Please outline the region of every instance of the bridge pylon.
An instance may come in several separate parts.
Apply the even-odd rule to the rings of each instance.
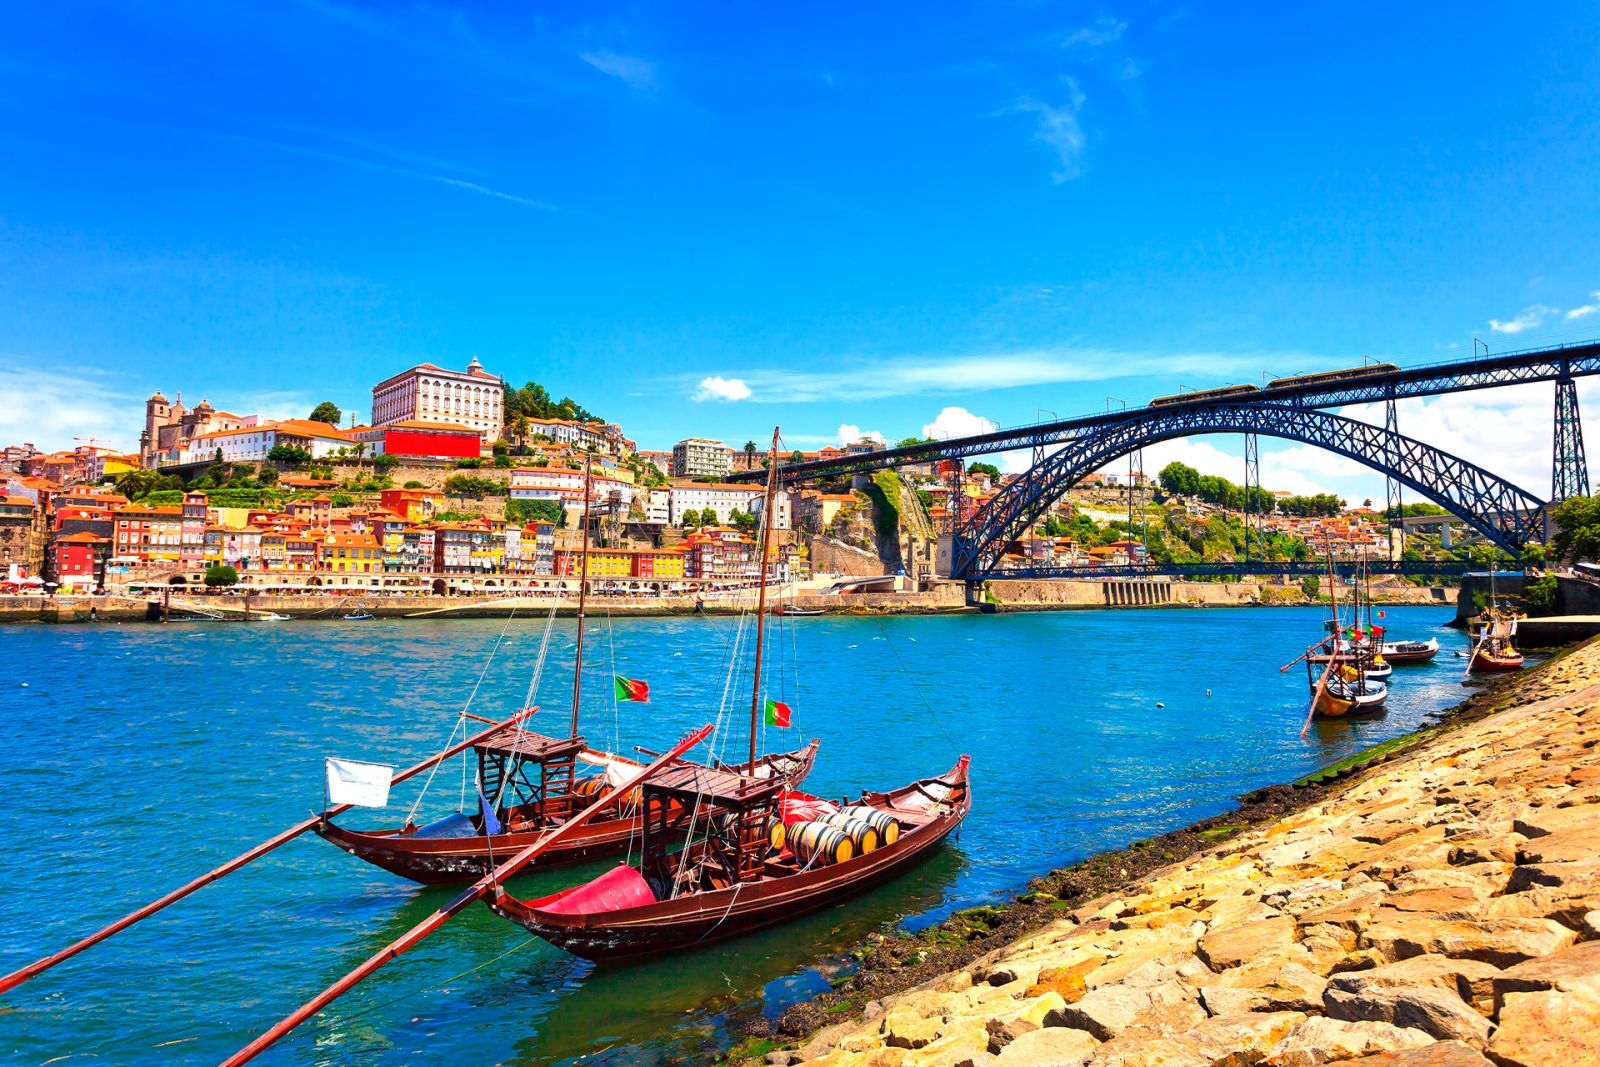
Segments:
[[[1551,504],[1557,504],[1571,496],[1587,496],[1590,492],[1588,475],[1575,382],[1571,377],[1561,377],[1556,385]]]
[[[1391,473],[1385,472],[1386,502],[1385,513],[1388,523],[1389,555],[1390,561],[1399,561],[1403,555],[1405,531],[1401,520],[1403,516],[1403,486]],[[1385,428],[1387,432],[1398,435],[1396,406],[1394,398],[1390,396],[1385,403]]]

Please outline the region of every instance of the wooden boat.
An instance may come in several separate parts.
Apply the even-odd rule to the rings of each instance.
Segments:
[[[1518,615],[1495,595],[1493,569],[1490,574],[1490,600],[1478,623],[1478,640],[1473,650],[1468,666],[1468,672],[1500,672],[1517,670],[1524,666],[1524,655],[1513,646],[1518,627]]]
[[[364,621],[373,619],[374,617],[371,613],[363,610],[349,614],[343,616],[344,621]]]
[[[641,865],[617,867],[586,884],[525,902],[499,886],[486,901],[490,909],[567,952],[592,960],[615,960],[708,944],[771,926],[840,902],[897,875],[921,859],[957,828],[972,806],[966,755],[947,772],[888,792],[867,792],[853,806],[880,812],[899,829],[896,841],[833,863],[814,853],[807,862],[797,852],[793,827],[818,824],[796,822],[786,829],[784,847],[772,847],[773,826],[782,826],[785,803],[817,799],[729,772],[687,767],[668,768],[643,785],[646,831]],[[672,853],[665,845],[682,837],[671,813],[693,811],[699,804],[707,834],[688,849]]]
[[[825,614],[822,608],[805,608],[793,606],[781,606],[773,610],[772,614],[777,615],[795,617],[804,617],[819,616]]]
[[[624,772],[643,766],[632,759],[589,749],[582,737],[554,737],[510,727],[474,745],[484,796],[501,798],[500,804],[482,804],[476,814],[457,813],[420,828],[409,822],[396,829],[357,831],[324,820],[315,827],[315,833],[347,852],[395,874],[423,884],[472,881],[493,869],[494,862],[530,845],[588,804],[606,775],[576,777],[579,763]],[[625,798],[539,855],[533,867],[556,867],[621,853],[643,828],[638,801]],[[757,760],[753,777],[783,786],[799,785],[810,774],[820,742],[814,739],[802,749],[762,756]],[[749,766],[742,763],[736,770],[749,774]]]
[[[486,902],[492,910],[561,948],[589,959],[609,960],[685,948],[755,931],[839,902],[897,874],[922,857],[956,828],[971,808],[967,757],[963,755],[949,772],[886,793],[866,792],[848,814],[820,799],[788,789],[772,777],[761,779],[731,768],[670,767],[642,784],[643,828],[639,866],[619,866],[584,885],[530,901],[520,900],[498,885]],[[760,544],[761,574],[757,603],[748,764],[754,767],[758,717],[762,704],[761,670],[772,515],[777,465],[768,470]],[[774,431],[771,455],[781,455],[779,435]]]

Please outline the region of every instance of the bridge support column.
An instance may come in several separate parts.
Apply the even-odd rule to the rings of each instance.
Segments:
[[[1244,560],[1247,564],[1252,560],[1251,547],[1252,526],[1254,529],[1257,553],[1263,560],[1265,556],[1263,540],[1261,511],[1259,498],[1262,494],[1259,460],[1259,443],[1257,434],[1247,432],[1244,436],[1245,466]]]
[[[1571,496],[1589,496],[1589,481],[1575,383],[1569,376],[1557,380],[1556,386],[1551,504],[1557,504]]]
[[[1390,561],[1397,562],[1403,557],[1405,531],[1401,521],[1403,514],[1403,485],[1391,474],[1385,474],[1386,500],[1385,514],[1388,519]],[[1385,428],[1389,433],[1398,435],[1395,400],[1391,397],[1385,403]]]

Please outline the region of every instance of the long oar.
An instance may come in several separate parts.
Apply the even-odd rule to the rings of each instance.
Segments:
[[[0,978],[0,994],[5,992],[126,928],[156,913],[207,885],[259,858],[316,826],[320,822],[348,810],[351,805],[337,805],[291,827],[214,869],[121,918],[107,926],[61,950]],[[528,708],[423,761],[393,777],[392,783],[401,782],[464,750],[500,730],[533,715],[538,708]]]
[[[1492,626],[1486,624],[1479,640],[1467,657],[1467,664],[1462,676],[1464,680],[1470,676],[1472,665],[1478,653],[1488,642]]]
[[[1328,677],[1334,666],[1334,660],[1330,659],[1318,681],[1316,688],[1314,692],[1305,722],[1299,736],[1303,738],[1309,729],[1319,702],[1325,691]]]
[[[1280,673],[1283,673],[1306,659],[1310,656],[1315,654],[1317,650],[1323,648],[1331,641],[1335,640],[1338,635],[1332,635],[1317,644],[1308,648],[1306,653],[1303,654],[1284,666],[1280,667]]]
[[[253,1059],[306,1020],[388,962],[414,947],[424,938],[504,879],[514,874],[547,848],[559,841],[599,812],[617,796],[633,788],[702,740],[712,731],[712,724],[707,724],[688,735],[665,754],[632,775],[623,783],[603,792],[596,801],[568,821],[513,856],[446,905],[393,941],[223,1062],[222,1067],[237,1067]]]

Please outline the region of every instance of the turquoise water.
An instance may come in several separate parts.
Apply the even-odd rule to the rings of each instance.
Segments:
[[[670,1063],[703,1058],[724,1039],[729,1010],[778,1010],[827,982],[816,963],[875,930],[933,922],[952,909],[997,900],[1049,868],[1222,811],[1239,792],[1299,775],[1420,724],[1424,716],[1462,698],[1460,636],[1446,607],[1389,609],[1391,634],[1440,638],[1446,648],[1430,667],[1396,669],[1389,714],[1378,721],[1318,726],[1299,739],[1308,697],[1304,669],[1277,671],[1321,631],[1315,608],[1091,612],[938,618],[812,618],[787,621],[780,695],[794,706],[796,729],[770,732],[766,747],[792,747],[815,735],[825,742],[808,788],[834,796],[945,771],[961,751],[971,755],[976,804],[958,839],[916,870],[851,904],[742,940],[655,962],[595,969],[475,907],[307,1024],[259,1062],[282,1064]],[[9,971],[70,942],[303,817],[321,804],[321,761],[327,754],[407,765],[437,750],[481,674],[474,712],[501,718],[523,702],[543,622],[514,620],[11,627],[0,630],[1,830],[9,840],[0,864],[0,970]],[[18,1063],[214,1064],[453,895],[388,876],[309,835],[0,998],[0,1059]],[[717,714],[732,622],[696,619],[590,620],[590,743],[661,746]],[[561,733],[570,686],[572,622],[558,622],[534,726]],[[463,783],[452,765],[431,784],[421,814],[454,811]],[[653,704],[611,706],[611,663],[617,672],[651,682]],[[603,865],[529,876],[517,889],[529,896],[599,873]],[[345,819],[356,827],[397,821],[394,807]],[[396,790],[401,804],[416,797],[415,781]]]

